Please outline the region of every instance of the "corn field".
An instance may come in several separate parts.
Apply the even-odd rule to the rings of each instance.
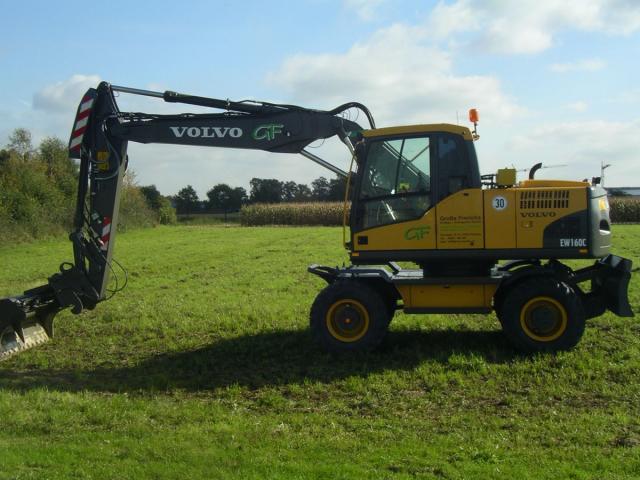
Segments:
[[[640,200],[635,198],[629,199],[623,198],[616,198],[610,199],[610,215],[612,223],[640,223]]]
[[[268,204],[254,204],[243,207],[240,213],[240,221],[242,225],[247,226],[276,225],[308,225],[329,226],[342,225],[344,204],[341,202],[313,202],[311,203],[290,203]]]
[[[240,213],[240,221],[243,226],[277,225],[322,225],[326,226],[337,225],[342,225],[343,213],[343,202],[314,202],[312,203],[254,204],[243,207]],[[613,223],[640,223],[640,199],[612,198],[610,202],[610,215]]]

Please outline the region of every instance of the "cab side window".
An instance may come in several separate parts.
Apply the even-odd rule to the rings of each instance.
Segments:
[[[463,140],[454,135],[444,134],[440,134],[437,140],[437,149],[438,187],[438,200],[441,200],[454,193],[472,186],[472,182],[469,161],[465,146]]]

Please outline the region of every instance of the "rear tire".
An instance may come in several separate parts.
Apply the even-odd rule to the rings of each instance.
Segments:
[[[570,286],[552,277],[540,277],[519,282],[507,291],[498,311],[500,321],[505,335],[516,348],[526,353],[541,352],[552,352],[571,349],[578,343],[583,334],[585,326],[585,316],[582,304],[578,295]]]
[[[345,280],[341,280],[333,283],[320,292],[312,305],[310,317],[310,326],[312,335],[315,341],[325,350],[332,353],[356,352],[369,351],[377,347],[386,335],[391,317],[388,305],[375,290],[361,282]]]

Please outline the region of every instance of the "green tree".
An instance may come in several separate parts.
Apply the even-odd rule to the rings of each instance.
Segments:
[[[160,223],[165,225],[177,223],[176,209],[172,206],[170,201],[167,197],[161,196],[160,199],[160,206],[158,212],[158,218]]]
[[[188,214],[193,213],[199,210],[200,203],[196,191],[190,184],[180,190],[174,198],[176,203],[176,206],[178,213]]]
[[[293,181],[283,182],[282,191],[282,200],[286,202],[303,202],[312,200],[313,195],[311,189],[305,184],[298,184]]]
[[[4,165],[5,164],[9,161],[10,157],[10,151],[8,150],[3,149],[1,150],[0,151],[0,166]]]
[[[297,194],[298,188],[297,184],[293,181],[287,181],[282,184],[282,200],[286,202],[294,202]]]
[[[240,187],[233,188],[226,184],[217,184],[212,189],[207,192],[208,202],[208,207],[213,210],[222,210],[226,212],[239,210],[244,202],[246,201],[246,191],[244,188]]]
[[[148,227],[152,226],[158,221],[154,211],[148,205],[145,197],[142,193],[140,187],[137,185],[135,172],[129,168],[124,176],[120,202],[120,214],[118,224],[118,228],[124,230],[132,228]]]
[[[346,178],[342,177],[336,177],[329,181],[329,196],[330,200],[337,201],[343,201],[345,196],[346,188]]]
[[[140,189],[141,192],[144,196],[150,208],[156,211],[159,211],[163,204],[162,201],[162,196],[155,185],[151,185],[147,186],[141,186]]]
[[[233,204],[233,210],[239,210],[242,206],[242,205],[247,203],[248,199],[246,190],[242,187],[235,187],[233,190],[233,196],[232,194],[233,201],[232,206]]]
[[[294,200],[296,202],[307,202],[313,200],[313,194],[311,190],[308,185],[304,184],[297,184],[296,188],[296,192]]]
[[[145,186],[139,187],[141,194],[144,196],[148,206],[156,213],[158,220],[161,224],[173,224],[177,222],[176,211],[171,204],[170,200],[162,195],[161,194],[155,185]]]
[[[319,177],[311,183],[313,198],[318,201],[327,201],[331,200],[331,187],[329,181],[324,177]]]
[[[8,149],[16,152],[22,160],[28,160],[33,151],[32,140],[32,136],[30,131],[24,128],[16,128],[9,137]]]
[[[73,160],[69,158],[67,146],[63,141],[55,137],[46,137],[40,144],[37,150],[38,154],[38,159],[45,164],[46,168],[47,174],[56,184],[61,191],[68,197],[74,197],[77,190],[77,186],[78,166]]]
[[[268,179],[252,178],[250,182],[251,189],[250,192],[250,201],[253,203],[279,203],[282,199],[282,189],[283,185],[282,182],[276,179]]]
[[[6,241],[25,240],[47,236],[63,234],[70,229],[74,214],[78,179],[77,164],[68,158],[67,144],[59,139],[52,137],[46,138],[34,149],[31,143],[31,134],[23,129],[18,129],[12,135],[7,149],[0,151],[0,244]],[[133,172],[129,170],[126,175],[121,200],[119,223],[127,227],[136,227],[153,225],[158,219],[156,213],[148,207],[145,198],[136,184]],[[173,210],[170,206],[166,213],[169,217]]]

